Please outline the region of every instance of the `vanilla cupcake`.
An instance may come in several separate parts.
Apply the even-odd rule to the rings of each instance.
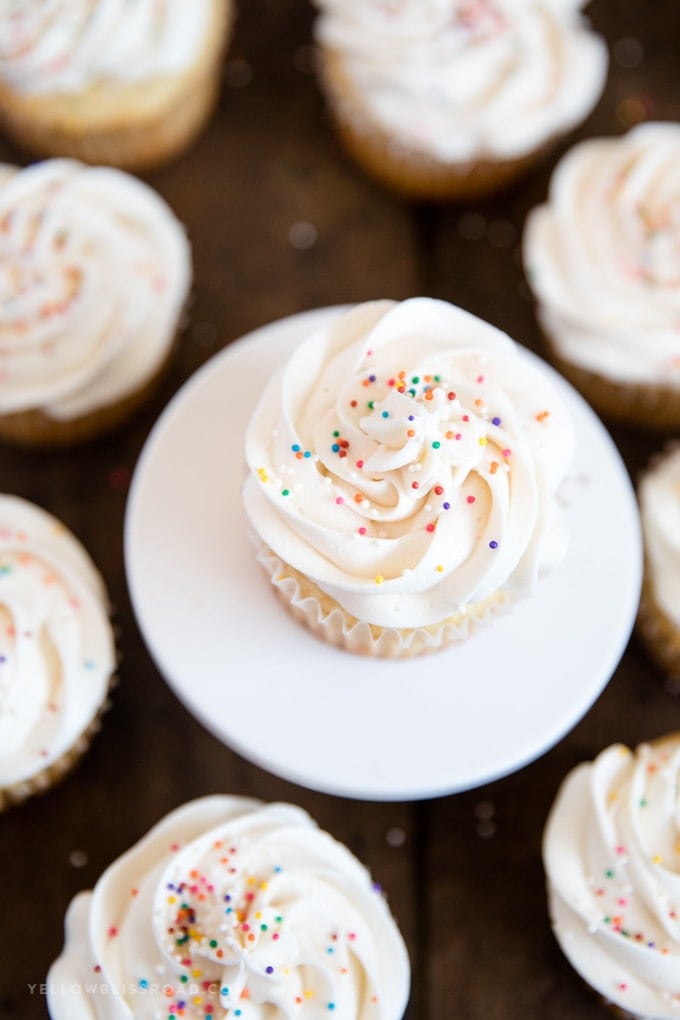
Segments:
[[[602,415],[632,425],[669,430],[680,428],[680,124],[649,122],[638,126],[622,137],[586,140],[577,145],[560,161],[552,178],[548,202],[531,212],[525,228],[524,258],[528,279],[537,299],[537,313],[553,361]]]
[[[12,495],[0,495],[0,810],[49,788],[76,764],[99,726],[115,668],[115,650],[106,591],[101,577],[81,543],[57,520],[41,508]]]
[[[21,170],[0,164],[0,439],[36,445],[62,444],[95,436],[118,425],[143,402],[168,359],[191,284],[191,255],[184,229],[165,202],[149,187],[123,171],[65,160],[49,160]]]
[[[418,298],[399,303],[372,301],[343,314],[303,341],[265,390],[251,418],[246,437],[246,456],[250,471],[244,490],[246,511],[260,548],[258,557],[280,597],[299,619],[329,642],[363,654],[405,657],[465,638],[476,625],[515,598],[531,593],[540,577],[559,562],[566,548],[566,530],[557,492],[573,455],[573,426],[551,379],[504,334],[485,322],[443,301]]]
[[[409,963],[405,946],[384,898],[363,866],[344,846],[322,831],[302,809],[282,803],[266,804],[236,796],[213,796],[193,801],[172,812],[104,872],[92,892],[79,893],[68,910],[64,951],[51,968],[47,982],[48,1009],[53,1020],[69,1020],[77,1014],[100,1020],[116,1015],[142,1020],[175,1014],[190,1020],[229,1015],[247,1020],[314,1020],[332,1015],[337,1020],[401,1020],[409,995]]]
[[[568,775],[559,791],[545,829],[543,850],[552,925],[561,949],[578,974],[622,1016],[650,1020],[676,1020],[680,1006],[680,897],[678,852],[680,833],[678,826],[677,793],[680,780],[680,735],[674,734],[638,747],[634,752],[621,745],[610,746],[592,762],[582,763]]]
[[[601,93],[606,76],[607,54],[603,39],[591,32],[581,14],[583,0],[366,0],[314,0],[321,13],[316,25],[320,80],[342,143],[357,162],[380,182],[417,199],[468,199],[485,196],[512,182],[538,160],[562,136],[589,115]]]
[[[184,151],[202,130],[219,95],[222,58],[232,19],[232,0],[138,0],[133,4],[123,0],[21,0],[0,6],[0,127],[21,147],[39,156],[67,156],[93,163],[103,163],[137,171],[157,166]]]
[[[675,442],[652,460],[639,482],[638,491],[645,556],[644,582],[638,620],[638,631],[651,655],[663,671],[680,676],[680,447]]]

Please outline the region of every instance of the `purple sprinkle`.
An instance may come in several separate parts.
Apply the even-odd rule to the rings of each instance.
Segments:
[[[492,424],[498,427],[501,423],[501,418],[495,416],[492,420]]]
[[[408,418],[409,421],[413,421],[415,420],[415,416],[413,415],[409,415]]]
[[[266,968],[266,972],[267,974],[271,974],[275,971],[274,970],[273,966],[267,966]]]
[[[498,542],[495,540],[493,540],[489,542],[489,547],[492,549],[496,549],[498,546]]]
[[[371,382],[375,382],[376,380],[376,375],[372,374],[370,375],[369,376],[369,381]]]
[[[445,502],[441,505],[443,505],[443,509],[447,510],[450,509],[450,504],[449,502]]]

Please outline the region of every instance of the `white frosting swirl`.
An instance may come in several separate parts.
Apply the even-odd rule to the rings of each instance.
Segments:
[[[0,165],[0,414],[39,409],[54,419],[73,419],[129,395],[150,380],[167,356],[191,282],[190,252],[185,232],[164,201],[149,187],[123,171],[54,159],[20,170]]]
[[[666,450],[650,467],[641,478],[638,492],[645,550],[646,569],[655,603],[680,630],[680,446],[675,445]]]
[[[84,548],[64,526],[45,511],[17,497],[0,494],[0,788],[8,788],[28,780],[62,757],[88,728],[103,704],[115,665],[115,652],[104,584]]]
[[[590,763],[582,763],[565,780],[550,814],[544,836],[544,857],[553,926],[562,950],[579,974],[604,997],[634,1015],[659,1020],[676,1020],[680,1013],[680,885],[678,797],[680,774],[680,738],[675,735],[631,751],[620,745],[611,746]]]
[[[211,796],[190,803],[172,812],[103,874],[92,893],[80,893],[68,911],[65,949],[48,975],[48,1005],[52,1020],[151,1020],[174,1014],[191,1020],[207,1017],[248,1020],[400,1020],[405,1009],[409,988],[409,963],[404,944],[384,900],[363,867],[347,849],[318,827],[304,811],[291,805],[262,803],[239,797]]]
[[[524,255],[529,281],[537,296],[542,323],[560,355],[571,363],[621,382],[657,383],[680,388],[680,124],[650,122],[638,126],[622,137],[588,140],[577,145],[561,160],[552,178],[548,203],[532,211],[525,226]]]
[[[573,442],[571,423],[550,379],[525,358],[510,338],[481,320],[442,301],[418,297],[398,304],[388,301],[368,302],[341,316],[301,344],[266,389],[252,417],[246,437],[246,455],[251,472],[244,491],[247,514],[260,538],[285,562],[311,579],[355,618],[382,626],[408,628],[432,625],[501,589],[530,592],[540,573],[554,565],[564,553],[566,536],[555,493],[571,461]]]
[[[206,40],[214,0],[102,0],[12,0],[0,6],[0,77],[16,90],[29,93],[81,91],[102,81],[135,82],[183,71],[196,61]]]
[[[344,69],[372,117],[399,144],[454,163],[481,157],[514,158],[533,151],[547,140],[579,123],[590,111],[603,88],[608,57],[602,40],[588,30],[579,13],[584,0],[362,0],[315,0],[322,13],[317,25],[318,42],[341,57]]]

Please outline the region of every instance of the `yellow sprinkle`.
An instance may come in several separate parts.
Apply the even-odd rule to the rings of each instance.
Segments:
[[[167,900],[168,905],[172,905],[176,903],[176,898],[173,896],[169,896]]]
[[[478,441],[479,445],[483,446],[487,445],[488,441],[486,437],[480,437]]]
[[[254,876],[248,876],[247,880],[247,884],[250,885],[254,885],[256,880]]]
[[[662,857],[659,855],[654,855],[652,858],[652,862],[656,864],[661,864],[662,862]]]
[[[195,968],[191,973],[192,977],[197,978],[201,976],[202,972],[199,968]]]
[[[202,997],[198,996],[197,996],[193,998],[193,1003],[196,1005],[200,1005],[202,1002]]]
[[[259,468],[257,473],[260,478],[262,482],[269,482],[269,477],[265,468]]]
[[[440,564],[436,566],[436,571],[440,573],[444,571],[444,566]]]
[[[375,583],[377,584],[381,584],[385,581],[383,575],[377,575],[375,578]]]
[[[268,889],[268,884],[266,881],[261,883],[260,884],[259,888],[264,891]]]
[[[309,999],[313,997],[313,993],[314,994],[312,990],[305,990],[304,993],[305,998]]]

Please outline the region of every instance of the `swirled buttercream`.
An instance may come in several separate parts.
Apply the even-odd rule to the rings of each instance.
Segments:
[[[246,454],[250,472],[244,491],[246,511],[258,537],[286,563],[311,580],[354,618],[383,627],[412,628],[432,625],[502,589],[528,594],[541,574],[557,563],[565,551],[565,528],[556,493],[572,459],[572,424],[552,381],[506,335],[481,320],[442,301],[418,297],[398,304],[390,301],[367,302],[338,317],[300,345],[267,387],[253,414],[246,434]]]
[[[0,7],[0,78],[20,92],[71,92],[85,89],[101,81],[134,82],[180,72],[197,60],[209,29],[213,0],[137,0],[131,5],[128,0],[15,0]]]
[[[346,73],[374,121],[402,147],[425,152],[442,161],[459,163],[481,158],[513,159],[533,151],[553,137],[573,127],[589,113],[603,87],[607,63],[606,50],[602,40],[588,29],[580,14],[583,0],[562,0],[558,3],[535,0],[365,0],[361,4],[344,0],[315,0],[321,12],[315,32],[321,47],[339,55]]]
[[[87,167],[75,161],[50,160],[22,169],[0,166],[0,415],[38,409],[52,419],[73,419],[122,399],[150,382],[167,356],[191,282],[190,250],[184,231],[166,204],[151,188],[125,172],[103,167]]]
[[[549,817],[544,836],[544,857],[553,927],[560,946],[575,969],[601,995],[632,1015],[657,1020],[675,1020],[680,1014],[680,868],[678,861],[678,784],[680,776],[680,737],[673,735],[631,751],[621,745],[612,745],[591,762],[582,763],[564,781]]]
[[[62,524],[40,508],[14,496],[0,495],[0,795],[3,789],[19,799],[22,785],[52,766],[71,750],[95,719],[103,705],[115,665],[115,652],[104,584],[84,548]]]
[[[646,573],[654,601],[680,631],[680,445],[669,448],[652,463],[641,479],[638,491],[645,550]]]
[[[53,1020],[112,1020],[125,1017],[146,1020],[172,1014],[200,1020],[209,1017],[248,1020],[320,1020],[332,1016],[338,1020],[400,1020],[408,999],[409,965],[405,947],[384,899],[359,861],[299,808],[284,804],[265,804],[239,797],[213,796],[194,801],[172,812],[103,874],[92,893],[80,893],[68,911],[65,949],[48,976],[48,1005]]]
[[[564,360],[618,382],[651,383],[680,389],[680,124],[645,122],[622,137],[586,140],[573,147],[558,165],[551,182],[548,202],[532,211],[525,226],[524,257],[528,278],[538,300],[538,313],[548,337]]]

